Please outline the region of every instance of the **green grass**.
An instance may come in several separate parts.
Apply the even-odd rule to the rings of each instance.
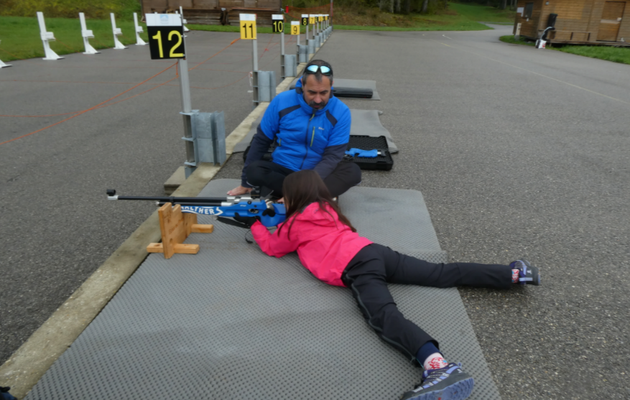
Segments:
[[[409,27],[383,26],[369,26],[347,25],[334,25],[334,29],[343,30],[356,30],[379,31],[470,31],[485,30],[492,29],[485,25],[472,21],[441,21],[438,19],[425,19],[417,22],[417,25]]]
[[[449,5],[449,10],[455,11],[460,16],[473,21],[504,24],[513,24],[515,20],[515,11],[502,10],[492,7],[466,4],[454,3],[450,2]]]
[[[363,19],[359,16],[346,16],[349,10],[343,9],[341,13],[340,24],[334,24],[335,29],[350,30],[395,31],[471,31],[492,29],[479,22],[502,24],[512,24],[514,20],[514,11],[502,11],[492,7],[454,3],[449,3],[449,8],[444,12],[433,15],[412,14],[408,15],[391,14],[374,10],[367,10]],[[345,24],[346,20],[351,24]]]
[[[620,48],[600,46],[565,46],[557,49],[564,52],[588,57],[601,59],[619,63],[630,64],[630,48]]]
[[[477,21],[504,23],[513,22],[513,12],[500,11],[492,7],[479,6],[464,4],[450,3],[449,10],[437,15],[427,15],[413,14],[409,15],[391,14],[373,9],[359,13],[349,9],[339,8],[335,15],[340,25],[334,25],[335,29],[346,30],[409,31],[470,31],[491,29]],[[39,28],[36,17],[18,17],[0,16],[0,59],[6,62],[12,60],[45,56],[39,33]],[[78,18],[46,18],[47,31],[53,32],[57,40],[50,42],[51,48],[59,55],[84,51]],[[137,8],[136,0],[121,0],[117,5],[126,11],[122,14],[117,13],[117,26],[122,29],[124,36],[119,36],[119,40],[126,45],[135,43],[135,37],[132,14]],[[110,48],[114,46],[110,20],[106,19],[87,19],[87,28],[94,31],[95,38],[89,41],[97,49]],[[58,8],[57,12],[76,14],[76,8],[88,0],[78,0],[74,3],[62,0],[50,3],[49,0],[12,0],[13,7],[20,5],[22,12],[29,14],[29,7],[44,1],[54,5],[65,4],[64,8]],[[188,29],[224,32],[239,32],[239,28],[232,26],[189,24]],[[99,0],[91,3],[100,7],[95,13],[103,14],[104,8],[112,6],[105,0]],[[272,33],[271,27],[258,27],[258,33]],[[144,31],[140,36],[147,42],[146,27],[143,23]],[[290,24],[286,23],[284,32],[288,33]],[[120,18],[123,14],[127,19]],[[350,22],[345,24],[341,21]]]
[[[504,36],[501,36],[499,39],[503,42],[513,44],[518,44],[522,45],[535,46],[535,43],[530,41],[526,41],[526,40],[522,38],[518,40],[514,39],[514,35],[508,35]]]
[[[5,62],[13,60],[40,57],[44,57],[44,53],[37,17],[0,17],[0,59]],[[53,32],[57,41],[49,41],[51,49],[60,55],[79,52],[83,52],[84,48],[79,19],[59,18],[45,18],[47,32]],[[110,48],[114,47],[114,42],[110,20],[88,20],[86,22],[88,29],[93,31],[95,38],[89,40],[91,44],[96,49]],[[122,30],[124,36],[118,36],[119,40],[126,45],[136,43],[133,21],[116,20],[116,26]],[[146,25],[142,24],[144,32],[139,35],[147,42]]]
[[[141,13],[141,3],[137,0],[0,0],[2,4],[2,8],[0,12],[3,16],[17,16],[28,17],[35,16],[37,11],[43,12],[46,17],[55,18],[76,18],[79,12],[83,12],[87,18],[100,19],[108,18],[110,13],[114,13],[122,19],[132,20],[133,12]]]
[[[564,45],[560,47],[547,45],[546,49],[554,50],[583,56],[593,58],[605,60],[619,63],[630,64],[630,48],[625,48],[605,46],[588,46],[568,45]],[[534,46],[534,42],[529,42],[522,39],[516,41],[512,35],[509,35],[500,37],[500,40],[507,43],[520,44]]]

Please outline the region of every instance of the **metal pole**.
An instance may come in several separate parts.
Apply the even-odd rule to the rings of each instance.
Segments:
[[[284,38],[284,32],[281,32],[281,55],[285,56],[284,55],[285,53]]]
[[[180,83],[182,95],[182,102],[183,112],[188,113],[192,110],[191,104],[190,89],[187,59],[178,59],[178,65],[180,77]]]
[[[186,155],[186,164],[185,173],[186,179],[193,172],[196,166],[195,147],[193,139],[191,121],[191,114],[192,108],[191,104],[190,89],[187,59],[178,59],[178,65],[180,80],[180,85],[182,96],[182,114],[184,130],[184,135]]]
[[[281,76],[283,80],[286,76],[285,61],[285,55],[284,36],[284,31],[282,31],[281,34]]]
[[[258,68],[257,45],[257,39],[252,39],[253,46],[253,50],[252,54],[253,62],[252,80],[253,90],[253,103],[254,109],[259,103],[258,79]]]
[[[257,47],[257,39],[253,39],[252,41],[253,45],[253,69],[254,71],[258,71],[258,66]]]

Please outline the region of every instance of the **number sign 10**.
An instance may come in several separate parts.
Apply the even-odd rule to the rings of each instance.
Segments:
[[[284,31],[284,20],[283,15],[272,15],[272,32],[275,33],[283,33]]]

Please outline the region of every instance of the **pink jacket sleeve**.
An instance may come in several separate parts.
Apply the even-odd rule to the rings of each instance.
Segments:
[[[270,256],[278,257],[278,258],[296,250],[299,245],[299,240],[296,240],[297,232],[293,232],[293,240],[289,240],[287,236],[287,229],[282,229],[279,235],[280,229],[277,229],[273,234],[268,231],[266,227],[261,224],[258,220],[252,225],[251,229],[253,236],[257,244],[259,245],[263,252]]]

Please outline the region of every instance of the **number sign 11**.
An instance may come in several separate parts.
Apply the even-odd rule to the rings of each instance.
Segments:
[[[177,14],[146,14],[147,30],[149,41],[151,59],[174,59],[185,58],[185,47],[183,39],[183,25],[181,19],[181,15]]]
[[[240,14],[240,39],[251,40],[257,39],[256,18],[256,14]]]

